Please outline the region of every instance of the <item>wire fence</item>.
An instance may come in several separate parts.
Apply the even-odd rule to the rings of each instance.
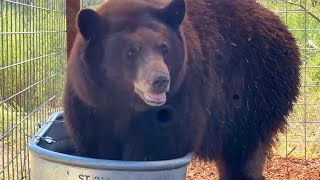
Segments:
[[[29,176],[30,170],[29,155],[27,144],[30,138],[38,129],[35,124],[44,122],[51,113],[61,109],[61,99],[64,77],[64,73],[66,58],[66,49],[65,0],[17,0],[13,1],[9,0],[0,0],[0,7],[0,85],[0,133],[1,139],[0,179],[6,180],[15,179],[25,179]]]
[[[288,124],[286,134],[280,134],[280,141],[276,149],[276,153],[282,156],[289,157],[300,157],[305,159],[310,158],[320,157],[320,18],[320,1],[316,0],[260,0],[261,3],[278,14],[295,37],[300,48],[301,56],[303,63],[301,70],[301,81],[300,96],[298,101],[295,105],[294,111],[288,118]]]
[[[67,29],[66,0],[0,0],[0,138],[0,158],[0,179],[6,180],[15,179],[28,179],[30,171],[29,156],[27,144],[30,139],[40,128],[36,125],[43,123],[51,113],[62,110],[62,100],[67,54]],[[286,157],[294,157],[307,158],[320,157],[320,47],[320,2],[316,0],[257,0],[278,14],[287,25],[296,38],[301,50],[303,65],[301,69],[301,94],[292,114],[288,118],[288,130],[283,134],[279,134],[280,141],[274,149],[276,154]],[[80,0],[81,8],[93,8],[105,0]]]

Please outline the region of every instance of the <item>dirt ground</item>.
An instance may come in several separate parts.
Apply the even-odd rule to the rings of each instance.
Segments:
[[[308,159],[308,160],[296,158],[291,158],[285,159],[287,158],[279,157],[275,156],[275,157],[269,159],[265,165],[264,174],[267,180],[320,180],[320,158],[314,159]],[[188,166],[187,176],[187,180],[217,180],[218,175],[214,163],[205,163],[195,159]]]

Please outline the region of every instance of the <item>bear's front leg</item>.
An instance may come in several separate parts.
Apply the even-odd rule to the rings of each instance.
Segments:
[[[187,119],[179,119],[174,116],[171,108],[165,107],[156,108],[146,112],[142,113],[138,116],[133,119],[130,128],[128,132],[127,138],[124,142],[122,158],[124,160],[149,161],[165,160],[179,158],[184,156],[193,150],[194,144],[193,137],[188,136],[188,126],[181,125]]]
[[[178,155],[184,156],[183,151],[179,150],[178,145],[179,147],[179,139],[174,136],[175,132],[173,127],[159,127],[155,124],[149,119],[144,119],[146,121],[136,122],[129,132],[128,137],[124,143],[122,157],[123,160],[138,161],[149,161],[166,160],[176,158],[180,156]]]
[[[268,147],[267,143],[261,143],[259,142],[256,147],[250,149],[248,145],[243,144],[233,143],[233,145],[229,145],[225,146],[224,151],[220,157],[216,161],[217,166],[219,173],[219,179],[222,180],[264,180],[265,178],[262,173],[266,159],[266,155],[267,149],[266,147]]]
[[[110,117],[109,119],[106,114],[86,105],[76,97],[68,99],[65,104],[64,119],[70,136],[75,145],[76,153],[80,156],[93,158],[108,159],[121,159],[121,149],[119,143],[115,140],[114,135],[113,124]]]
[[[117,160],[121,158],[121,149],[119,143],[113,138],[112,131],[107,128],[109,127],[98,122],[99,120],[93,116],[88,116],[83,112],[78,111],[77,115],[69,116],[68,120],[74,122],[71,125],[71,130],[70,134],[75,144],[77,152],[80,156],[93,158]]]

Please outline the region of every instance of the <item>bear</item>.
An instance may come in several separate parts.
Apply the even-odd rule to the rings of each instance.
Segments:
[[[292,110],[299,93],[300,79],[299,70],[301,63],[299,50],[295,39],[286,26],[277,15],[253,0],[128,0],[108,0],[100,5],[97,10],[83,9],[78,13],[76,24],[78,32],[67,65],[64,98],[64,119],[66,126],[80,156],[103,159],[137,161],[149,161],[166,160],[181,157],[191,152],[202,160],[215,162],[219,173],[219,179],[264,179],[262,172],[268,152],[277,139],[277,133],[285,131],[286,118]]]

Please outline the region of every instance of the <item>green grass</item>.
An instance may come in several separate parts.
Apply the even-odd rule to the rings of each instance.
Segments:
[[[27,152],[23,149],[26,143],[27,143],[28,137],[24,137],[22,132],[26,131],[26,125],[24,122],[21,126],[17,126],[21,119],[23,115],[22,111],[18,111],[14,109],[9,104],[3,104],[0,108],[0,119],[1,117],[0,124],[1,122],[0,133],[1,137],[3,138],[0,145],[0,149],[5,150],[1,153],[3,153],[4,161],[0,160],[0,168],[3,164],[6,165],[14,158],[16,152],[20,152],[24,155],[18,157],[8,168],[4,173],[6,177],[10,174],[10,178],[17,177],[16,172],[23,172],[20,170],[24,169],[18,164],[21,164],[23,157]]]
[[[293,112],[289,116],[287,119],[288,122],[287,131],[279,134],[279,141],[276,145],[273,152],[277,155],[284,156],[288,155],[294,157],[304,157],[311,158],[320,157],[320,119],[319,110],[320,106],[307,105],[299,104],[294,106]],[[299,102],[304,102],[305,99],[315,102],[320,102],[320,93],[314,90],[305,93],[303,92],[299,98]]]
[[[29,150],[27,146],[30,139],[39,129],[34,122],[42,122],[46,121],[49,116],[54,112],[58,111],[58,109],[55,109],[48,106],[44,107],[39,111],[35,113],[31,114],[25,113],[23,111],[14,109],[14,108],[7,104],[2,105],[4,106],[0,106],[0,134],[3,139],[1,140],[0,147],[1,151],[4,150],[1,154],[4,158],[3,162],[1,155],[0,164],[1,170],[4,165],[10,164],[4,174],[7,179],[21,179],[17,177],[24,177],[29,165]],[[3,178],[1,174],[0,179]]]

